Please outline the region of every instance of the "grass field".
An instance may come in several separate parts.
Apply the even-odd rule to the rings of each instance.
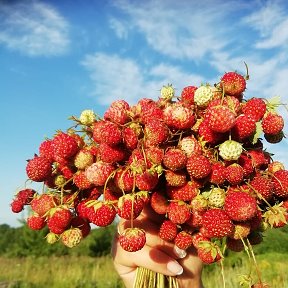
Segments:
[[[42,287],[56,288],[125,288],[114,269],[112,261],[109,256],[96,258],[88,257],[84,257],[68,256],[64,257],[16,258],[0,258],[0,288],[44,288]],[[264,280],[270,284],[272,288],[288,288],[288,254],[272,254],[259,255],[257,262],[260,268]],[[224,265],[226,288],[235,288],[240,287],[239,282],[238,275],[249,272],[249,266],[245,255],[240,254],[236,257],[231,259]],[[217,265],[205,267],[203,277],[205,288],[219,288],[223,287],[221,277],[221,268]],[[255,271],[252,271],[252,275],[256,277]]]

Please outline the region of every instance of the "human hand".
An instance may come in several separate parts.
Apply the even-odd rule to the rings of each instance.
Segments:
[[[203,265],[201,261],[197,256],[196,250],[194,247],[190,248],[186,251],[178,249],[173,243],[169,243],[163,240],[158,236],[159,224],[163,219],[157,215],[150,209],[146,208],[144,212],[135,220],[133,220],[133,226],[144,229],[146,233],[146,244],[142,249],[136,252],[127,252],[120,246],[118,238],[118,233],[115,234],[112,245],[112,255],[115,268],[127,288],[133,287],[134,281],[135,280],[137,267],[143,267],[155,272],[157,272],[169,276],[177,276],[178,282],[180,288],[187,288],[189,287],[202,288],[201,276]],[[130,227],[131,221],[121,219],[118,225],[118,231],[121,232],[126,228]]]

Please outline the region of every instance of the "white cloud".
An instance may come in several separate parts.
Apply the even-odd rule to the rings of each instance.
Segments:
[[[110,26],[115,32],[117,37],[121,39],[126,39],[128,36],[128,29],[126,25],[126,23],[121,22],[121,21],[114,17],[111,17],[109,21]]]
[[[288,26],[287,13],[279,1],[267,1],[263,7],[255,12],[243,18],[242,23],[249,25],[253,29],[259,32],[259,39],[256,40],[255,47],[261,49],[268,49],[277,47],[286,46],[287,48],[288,38]]]
[[[224,47],[230,43],[229,37],[225,37],[226,33],[230,33],[230,25],[225,26],[225,30],[221,29],[226,22],[227,17],[232,10],[236,11],[236,6],[238,2],[231,1],[227,3],[223,3],[223,1],[201,1],[201,3],[194,1],[193,4],[189,1],[144,1],[140,2],[125,1],[117,1],[115,5],[130,17],[130,22],[126,24],[132,26],[138,31],[143,34],[150,47],[160,53],[176,59],[190,59],[195,60],[200,59],[216,51],[221,51]]]
[[[197,75],[183,72],[181,67],[173,66],[165,64],[160,64],[146,69],[142,67],[134,60],[127,58],[121,58],[116,55],[110,55],[103,53],[96,53],[92,55],[87,55],[81,63],[87,70],[90,74],[93,84],[92,96],[95,97],[97,102],[103,105],[109,105],[113,100],[122,99],[126,100],[129,104],[134,104],[141,98],[149,98],[156,99],[159,95],[159,91],[163,85],[171,84],[176,88],[176,92],[179,96],[183,87],[190,85],[200,85],[203,80],[203,78]]]
[[[5,45],[7,48],[18,51],[31,56],[52,56],[66,53],[70,43],[69,36],[69,25],[65,19],[51,6],[37,1],[21,1],[13,3],[6,2],[7,4],[0,3],[0,44]]]

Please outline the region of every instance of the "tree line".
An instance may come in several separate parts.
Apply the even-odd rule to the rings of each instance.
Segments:
[[[34,231],[27,227],[23,220],[22,226],[15,228],[5,224],[0,224],[0,256],[7,257],[22,257],[33,256],[37,257],[42,256],[49,256],[53,255],[57,256],[72,255],[87,256],[96,257],[110,254],[112,238],[115,232],[115,225],[110,225],[109,227],[92,229],[88,237],[82,240],[80,244],[72,249],[65,246],[59,241],[53,244],[48,244],[45,238],[48,232],[48,228],[45,228],[40,231]]]

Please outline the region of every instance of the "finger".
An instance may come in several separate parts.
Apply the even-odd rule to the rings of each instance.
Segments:
[[[112,254],[114,258],[114,263],[116,268],[118,272],[121,277],[125,277],[125,275],[132,277],[130,273],[134,274],[137,267],[143,267],[156,272],[164,274],[164,275],[173,276],[179,275],[183,273],[183,268],[176,260],[160,250],[146,245],[140,250],[136,252],[128,252],[122,249],[118,242],[113,249]]]
[[[184,258],[186,256],[186,252],[184,250],[180,249],[173,244],[175,243],[165,241],[158,236],[159,226],[149,220],[145,221],[136,219],[133,223],[134,226],[143,229],[146,233],[146,244],[151,247],[156,248],[176,259],[180,258]],[[121,220],[120,221],[118,225],[118,233],[120,234],[127,228],[131,227],[130,222],[131,221],[127,221]]]
[[[196,248],[192,247],[187,250],[187,256],[183,259],[179,260],[179,262],[183,268],[184,270],[182,274],[178,277],[178,280],[181,288],[182,285],[185,287],[202,287],[201,275],[203,268],[203,263],[199,258],[197,255]]]

